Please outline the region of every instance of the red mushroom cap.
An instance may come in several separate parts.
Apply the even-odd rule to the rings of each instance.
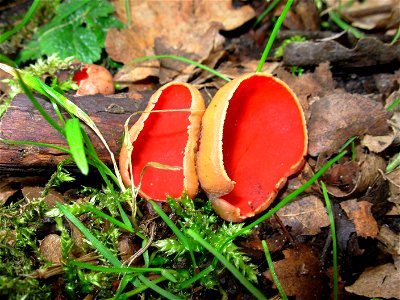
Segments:
[[[201,120],[205,109],[204,101],[199,91],[191,85],[183,83],[170,83],[162,87],[152,95],[145,111],[167,111],[164,112],[143,113],[136,123],[130,128],[129,133],[133,148],[132,157],[128,155],[126,143],[122,146],[119,162],[121,175],[125,185],[130,186],[131,182],[129,171],[129,160],[132,161],[134,184],[138,185],[140,181],[140,175],[144,167],[151,161],[170,166],[178,166],[182,168],[178,171],[149,167],[145,170],[139,193],[143,198],[161,201],[166,201],[166,196],[180,197],[184,191],[190,198],[194,198],[198,191],[198,179],[196,171],[195,161],[197,152]],[[186,109],[191,111],[168,111]]]
[[[307,147],[307,131],[303,111],[295,95],[285,83],[270,75],[258,73],[250,73],[242,76],[230,82],[221,88],[214,97],[203,116],[200,145],[198,156],[197,168],[200,184],[211,200],[216,211],[221,217],[228,221],[239,222],[264,210],[270,205],[276,196],[279,189],[286,183],[287,177],[298,171],[303,165]]]
[[[112,76],[110,72],[104,67],[92,64],[87,64],[73,76],[73,80],[77,83],[79,87],[77,93],[78,96],[88,95],[103,94],[105,95],[114,93],[114,85]]]

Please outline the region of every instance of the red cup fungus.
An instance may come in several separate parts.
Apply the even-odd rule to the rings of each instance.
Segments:
[[[92,64],[86,64],[81,70],[75,73],[73,79],[78,85],[77,96],[89,95],[102,94],[106,95],[114,93],[114,85],[112,76],[108,70],[104,67]]]
[[[216,212],[225,220],[239,222],[264,210],[271,204],[278,192],[287,181],[287,177],[298,171],[303,165],[307,147],[307,131],[303,111],[296,96],[286,84],[273,76],[259,73],[252,73],[244,75],[229,82],[218,91],[212,100],[203,117],[199,152],[198,153],[197,168],[200,184],[209,197]]]
[[[172,82],[162,87],[152,95],[144,112],[138,120],[128,131],[133,148],[131,157],[129,153],[128,148],[125,142],[121,149],[119,162],[120,172],[125,185],[130,186],[131,182],[129,167],[129,161],[132,161],[134,184],[138,187],[141,172],[149,162],[156,162],[164,165],[181,167],[179,171],[149,167],[144,171],[139,193],[143,198],[166,202],[166,195],[177,198],[184,192],[191,198],[195,197],[198,191],[198,179],[195,162],[198,145],[201,121],[205,108],[204,101],[199,91],[189,84]]]

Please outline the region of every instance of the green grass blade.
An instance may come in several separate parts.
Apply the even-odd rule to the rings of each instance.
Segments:
[[[17,66],[15,62],[6,56],[2,54],[0,54],[0,62],[3,62],[11,66],[17,67],[15,66]]]
[[[343,21],[335,11],[330,11],[329,14],[330,17],[341,29],[349,31],[352,35],[358,39],[360,39],[364,37],[364,34],[360,31]]]
[[[89,167],[85,152],[82,134],[80,124],[78,119],[72,118],[67,121],[65,126],[66,138],[69,145],[72,156],[77,166],[80,170],[82,174],[87,175],[89,171]]]
[[[139,58],[128,63],[130,64],[137,63],[148,60],[157,59],[173,59],[181,61],[190,64],[194,65],[204,70],[209,72],[214,75],[226,81],[231,81],[231,79],[230,78],[211,68],[198,62],[192,60],[181,56],[173,55],[156,55],[152,56],[148,56]]]
[[[130,6],[130,2],[129,0],[125,0],[125,9],[127,21],[126,27],[129,28],[131,27],[131,15]]]
[[[99,217],[109,221],[111,223],[130,232],[134,232],[132,226],[128,226],[124,223],[104,213],[93,206],[89,205],[86,206],[86,207],[88,211],[89,211],[95,214]]]
[[[272,259],[266,242],[264,241],[266,240],[262,240],[262,244],[265,254],[266,258],[269,268],[271,274],[274,282],[283,300],[288,300],[288,298],[284,290],[283,289],[279,279],[275,271]]]
[[[16,33],[24,27],[29,21],[31,19],[40,3],[40,0],[34,0],[31,6],[21,22],[12,29],[0,35],[0,44],[1,44],[7,40]]]
[[[394,37],[393,38],[393,39],[390,44],[392,45],[396,43],[400,37],[400,24],[399,26]]]
[[[207,242],[199,235],[191,229],[187,229],[187,234],[189,235],[197,242],[210,252],[229,270],[241,283],[244,286],[258,299],[267,299],[257,288],[246,279],[236,267],[232,264],[219,252]]]
[[[132,280],[136,277],[136,273],[135,275],[130,275],[124,274],[121,280],[120,281],[117,291],[113,299],[119,299],[117,300],[125,299],[125,297],[121,297],[121,295],[123,291],[131,280]]]
[[[29,84],[24,80],[23,75],[18,72],[16,72],[16,77],[17,77],[22,88],[24,92],[30,100],[34,106],[48,123],[60,133],[61,135],[65,136],[65,132],[63,128],[45,111],[42,105],[38,102],[29,88],[28,89]]]
[[[192,259],[193,267],[195,270],[197,268],[197,264],[193,253],[192,248],[188,240],[175,224],[173,222],[158,205],[154,201],[150,200],[149,201],[153,208],[160,216],[167,225],[168,225],[179,240],[188,250]]]
[[[321,187],[322,189],[328,215],[330,223],[331,232],[332,240],[333,264],[333,299],[336,300],[338,299],[338,270],[337,257],[338,259],[337,250],[336,232],[335,228],[334,215],[332,209],[330,201],[325,184],[323,183],[325,182],[320,181]]]
[[[343,151],[351,144],[357,139],[358,139],[358,136],[354,136],[349,139],[342,145],[338,151],[339,152]]]
[[[274,0],[274,2],[269,5],[264,11],[263,13],[258,16],[253,26],[253,28],[257,27],[258,24],[274,9],[279,2],[281,0]]]
[[[389,112],[393,110],[396,106],[400,104],[400,97],[390,105],[388,106],[386,110]]]
[[[275,40],[279,30],[293,2],[293,0],[288,0],[285,6],[274,27],[270,37],[264,50],[261,58],[257,67],[256,72],[261,72],[269,53],[272,47],[274,40]]]
[[[92,234],[76,217],[65,208],[65,206],[58,202],[57,201],[56,205],[59,210],[64,214],[64,216],[70,220],[84,235],[99,252],[102,255],[114,266],[117,267],[121,267],[122,263]]]
[[[142,281],[144,285],[145,285],[161,295],[167,299],[172,300],[182,300],[182,298],[178,297],[167,291],[158,286],[152,281],[151,281],[144,276],[143,275],[139,275],[138,277],[140,281]]]
[[[118,297],[117,296],[110,299],[119,300],[123,300],[127,299],[144,291],[150,287],[148,286],[143,284],[135,289],[126,293],[122,294]],[[150,282],[153,283],[155,285],[168,279],[162,276]]]
[[[151,272],[160,273],[164,271],[166,271],[166,269],[160,268],[145,268],[123,267],[109,267],[91,264],[83,262],[72,260],[70,263],[81,268],[87,269],[100,272],[109,273],[144,273]]]
[[[394,158],[393,160],[388,163],[390,164],[388,164],[386,169],[386,173],[390,173],[391,172],[395,169],[400,165],[400,153],[398,153]]]
[[[21,141],[5,140],[7,139],[0,138],[0,141],[7,144],[14,145],[32,145],[40,147],[44,147],[56,149],[63,152],[70,154],[71,154],[70,150],[59,146],[50,144],[37,142],[31,141]]]
[[[201,271],[191,278],[181,283],[179,286],[180,289],[185,289],[192,285],[193,283],[202,278],[206,276],[215,270],[213,266],[214,265],[211,265]]]

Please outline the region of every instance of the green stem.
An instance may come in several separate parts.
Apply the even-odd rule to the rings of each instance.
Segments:
[[[152,56],[148,56],[139,58],[132,61],[128,64],[135,63],[137,63],[148,60],[155,59],[173,59],[181,61],[190,64],[194,65],[213,74],[214,75],[226,81],[231,81],[231,79],[230,78],[211,68],[198,62],[192,60],[184,57],[173,55],[156,55]]]
[[[257,27],[258,24],[274,9],[279,2],[281,0],[274,0],[274,2],[267,7],[263,13],[259,16],[257,18],[253,26],[253,28]]]
[[[329,14],[329,15],[334,22],[341,28],[348,31],[352,34],[358,39],[360,39],[364,37],[364,34],[360,31],[340,19],[339,15],[334,11],[330,11]]]
[[[334,219],[334,215],[332,209],[332,207],[330,201],[325,184],[323,183],[325,182],[320,181],[321,186],[323,193],[324,198],[330,222],[332,241],[333,264],[333,299],[336,300],[338,299],[338,279],[337,248],[336,235]]]
[[[23,28],[29,21],[32,17],[40,3],[40,0],[34,0],[31,6],[21,22],[11,30],[4,33],[0,36],[0,44],[1,44],[11,37],[13,35]]]
[[[293,2],[293,0],[288,0],[284,8],[275,25],[263,53],[258,65],[256,72],[261,72],[269,53],[272,47],[273,43],[276,38],[278,32]]]
[[[284,290],[283,289],[279,279],[275,271],[273,263],[267,244],[265,240],[262,240],[262,244],[265,254],[266,258],[269,268],[271,275],[276,286],[283,300],[288,300],[288,298]]]

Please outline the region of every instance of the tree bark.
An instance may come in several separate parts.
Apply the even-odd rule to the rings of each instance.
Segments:
[[[100,130],[116,158],[118,157],[124,130],[124,124],[131,114],[144,109],[151,94],[150,90],[121,96],[117,95],[105,96],[101,95],[77,97],[68,95],[68,98],[76,104],[90,116]],[[0,121],[0,138],[18,141],[32,141],[56,145],[61,147],[68,148],[68,144],[62,135],[49,124],[34,107],[25,94],[19,94],[13,100],[7,111]],[[69,155],[55,149],[28,145],[10,145],[0,141],[0,174],[22,169],[52,169],[62,160]],[[91,139],[100,159],[107,164],[111,163],[110,155],[98,137],[86,126],[86,131]],[[58,120],[51,103],[39,96],[35,97],[52,117]],[[138,119],[139,115],[131,117],[131,124]],[[64,117],[68,117],[68,113],[63,112]]]

